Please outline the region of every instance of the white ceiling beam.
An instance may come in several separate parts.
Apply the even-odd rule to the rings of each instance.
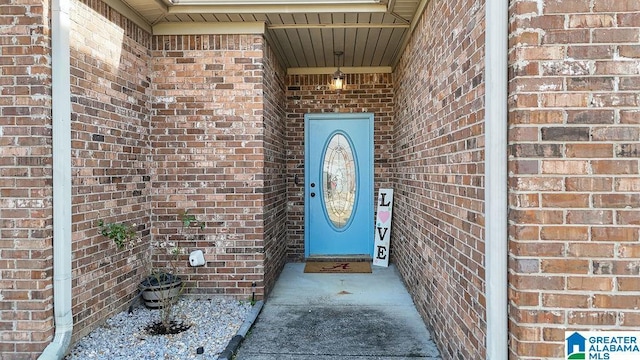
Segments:
[[[287,68],[287,75],[303,75],[326,74],[332,74],[336,71],[337,67],[302,67],[298,68]],[[358,74],[381,73],[392,73],[392,68],[385,66],[381,66],[379,67],[340,67],[341,71],[346,74]]]
[[[248,14],[265,13],[263,14],[294,13],[382,13],[387,11],[386,5],[378,4],[347,4],[343,3],[335,4],[309,4],[305,5],[301,4],[281,5],[217,5],[210,0],[174,0],[173,5],[169,7],[168,12],[170,14],[187,13]]]
[[[179,23],[160,23],[153,26],[153,35],[206,35],[229,34],[265,34],[265,26],[264,22],[243,22],[241,23],[235,22],[213,23],[205,22],[183,22]]]
[[[321,29],[344,28],[409,28],[410,24],[377,23],[338,23],[336,24],[268,24],[267,27],[269,29],[315,29],[319,28]]]

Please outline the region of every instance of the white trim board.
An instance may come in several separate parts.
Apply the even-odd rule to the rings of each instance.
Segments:
[[[237,35],[240,34],[265,34],[265,22],[244,22],[240,23],[236,22],[212,23],[202,22],[183,22],[181,23],[160,23],[153,26],[153,35],[208,35],[231,34]]]
[[[336,71],[337,67],[299,67],[295,68],[287,68],[287,75],[307,75],[328,74],[332,74]],[[385,73],[392,73],[392,67],[381,66],[383,67],[340,67],[341,71],[346,74],[362,74]]]

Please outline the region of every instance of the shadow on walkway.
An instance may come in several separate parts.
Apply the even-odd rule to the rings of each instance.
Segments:
[[[248,360],[373,359],[440,359],[439,353],[402,282],[395,267],[384,268],[374,267],[372,274],[305,274],[303,263],[288,263],[284,269],[254,326],[238,350],[236,360]]]

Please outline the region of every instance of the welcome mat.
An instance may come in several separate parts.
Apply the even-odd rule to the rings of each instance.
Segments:
[[[354,262],[342,262],[320,261],[310,261],[306,263],[304,271],[306,273],[371,273],[371,263],[366,261]]]

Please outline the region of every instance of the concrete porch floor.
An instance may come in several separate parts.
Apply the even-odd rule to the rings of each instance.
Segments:
[[[255,324],[237,352],[236,360],[254,360],[369,359],[440,359],[439,352],[405,288],[395,267],[383,268],[373,266],[372,274],[304,274],[304,263],[288,263],[285,267]]]

